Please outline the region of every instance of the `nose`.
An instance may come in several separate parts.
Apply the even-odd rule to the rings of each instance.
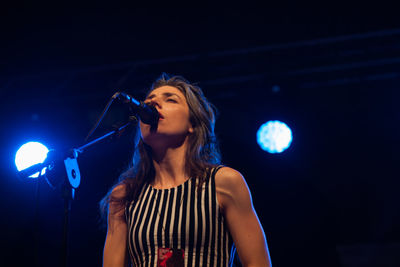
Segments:
[[[161,109],[161,105],[160,100],[159,102],[156,98],[152,98],[148,104],[149,105]]]

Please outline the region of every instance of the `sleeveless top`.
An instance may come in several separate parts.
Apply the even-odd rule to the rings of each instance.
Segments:
[[[215,181],[215,174],[221,166],[208,171],[208,178],[200,190],[196,183],[197,179],[190,178],[184,183],[176,187],[168,189],[155,189],[149,184],[145,184],[142,189],[137,201],[132,201],[127,207],[125,212],[128,228],[128,248],[132,266],[226,266],[230,265],[232,258],[230,254],[235,252],[231,236],[225,223],[217,201]],[[168,265],[167,261],[171,262],[173,258],[177,259],[176,264]]]

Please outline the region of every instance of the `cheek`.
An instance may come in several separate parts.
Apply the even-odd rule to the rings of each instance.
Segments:
[[[176,126],[183,129],[187,129],[191,127],[190,119],[188,114],[181,113],[180,116],[177,116],[175,122],[178,125]]]
[[[174,112],[174,117],[181,122],[189,122],[190,118],[189,120],[190,114],[189,116],[189,111],[186,109],[180,108],[182,109],[176,110]]]

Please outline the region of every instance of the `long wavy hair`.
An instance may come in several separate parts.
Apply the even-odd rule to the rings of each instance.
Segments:
[[[151,93],[154,89],[164,86],[171,86],[176,88],[182,92],[186,99],[189,109],[189,119],[193,128],[193,134],[189,135],[185,159],[185,172],[192,179],[198,179],[198,184],[199,188],[206,180],[208,170],[220,163],[220,153],[218,143],[214,131],[216,115],[216,108],[207,100],[202,91],[201,88],[191,83],[181,76],[169,76],[163,73],[152,85],[147,95]],[[103,220],[107,213],[109,204],[112,202],[118,203],[120,208],[124,208],[132,201],[137,200],[142,188],[145,184],[153,182],[155,177],[155,171],[152,159],[152,151],[151,147],[144,143],[141,137],[139,126],[137,126],[134,145],[134,152],[131,164],[127,171],[121,174],[117,182],[100,202],[100,208]],[[119,185],[124,185],[125,189],[124,197],[117,199],[111,196],[113,189]]]

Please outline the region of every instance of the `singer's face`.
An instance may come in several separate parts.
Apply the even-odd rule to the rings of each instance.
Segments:
[[[144,142],[151,146],[155,145],[159,142],[175,144],[176,145],[185,139],[189,134],[193,133],[193,129],[189,119],[189,108],[184,94],[177,88],[170,86],[162,86],[151,91],[144,102],[147,104],[154,105],[160,115],[158,125],[153,129],[148,125],[141,122],[140,123],[141,134]]]

